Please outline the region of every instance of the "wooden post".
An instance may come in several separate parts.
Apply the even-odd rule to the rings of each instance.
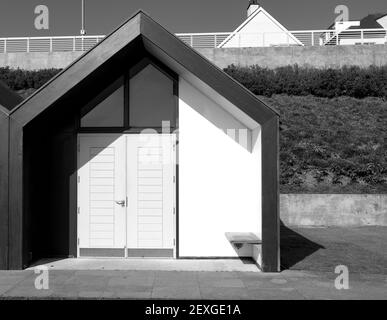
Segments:
[[[19,123],[11,117],[10,120],[10,125],[9,166],[9,248],[9,269],[14,270],[21,270],[23,266],[23,188],[23,130]]]
[[[9,175],[9,118],[4,109],[0,105],[0,146],[1,144],[0,153],[0,270],[7,270],[9,266],[8,265],[8,251],[9,243],[8,245],[9,205],[9,182],[8,184]]]

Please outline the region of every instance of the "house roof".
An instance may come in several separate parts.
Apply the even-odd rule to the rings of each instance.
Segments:
[[[300,45],[304,44],[296,37],[283,25],[271,15],[261,6],[257,9],[239,26],[218,46],[219,48],[223,47],[223,45],[227,44],[230,40],[243,30],[257,15],[261,13],[267,16],[273,23],[274,24],[285,33],[289,35],[287,36],[290,38],[296,43]],[[259,3],[255,1],[253,1],[257,4]]]
[[[360,20],[360,26],[352,26],[348,29],[375,29],[384,28],[376,21],[383,17],[387,16],[387,13],[376,13],[374,14],[370,14]],[[333,23],[327,28],[332,30],[335,25],[335,23]]]
[[[140,10],[115,30],[96,46],[75,61],[28,98],[11,111],[11,116],[17,120],[20,125],[24,126],[64,96],[68,94],[76,87],[81,86],[85,79],[91,78],[101,70],[109,72],[109,63],[127,60],[128,54],[135,54],[139,47],[131,48],[139,42],[146,51],[160,60],[180,75],[186,73],[202,82],[230,102],[250,118],[262,125],[278,115],[277,111],[264,103],[248,90],[174,35],[165,29],[146,14]]]
[[[368,15],[362,19],[360,21],[360,26],[356,27],[350,27],[350,29],[376,29],[383,28],[383,26],[378,23],[377,20],[387,15],[386,13],[375,13],[377,14],[372,14]]]
[[[23,98],[19,95],[10,89],[5,83],[0,80],[0,105],[6,109],[7,110],[11,110],[23,100]]]

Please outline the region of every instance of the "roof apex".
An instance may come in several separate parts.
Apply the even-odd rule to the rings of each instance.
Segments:
[[[112,61],[113,57],[117,56],[125,50],[137,39],[143,43],[147,41],[149,47],[144,49],[149,53],[149,49],[158,50],[173,60],[184,68],[190,73],[205,83],[219,94],[232,103],[238,108],[257,122],[263,124],[279,114],[275,109],[267,105],[248,90],[196,51],[163,27],[142,10],[139,10],[94,47],[76,60],[53,78],[27,99],[21,103],[11,111],[11,116],[18,120],[21,125],[25,125],[46,109],[52,106],[62,97],[71,93],[74,87],[79,86],[98,70]]]

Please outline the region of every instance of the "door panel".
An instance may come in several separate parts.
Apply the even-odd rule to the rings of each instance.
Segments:
[[[128,233],[127,237],[128,241],[128,249],[170,249],[174,247],[174,205],[175,199],[174,170],[175,164],[174,147],[174,137],[171,135],[155,135],[149,134],[147,135],[137,135],[127,136],[127,155],[128,163],[127,168],[128,176],[127,180],[128,198]]]
[[[78,220],[79,248],[120,248],[124,249],[126,241],[126,232],[125,228],[126,218],[126,208],[116,203],[116,201],[124,200],[126,196],[125,165],[125,137],[121,135],[80,135],[79,140],[80,145],[78,163],[79,186],[78,197],[80,211]]]
[[[175,202],[175,183],[174,179],[175,165],[175,137],[171,135],[151,134],[141,135],[89,134],[79,135],[79,145],[78,174],[80,178],[78,186],[78,200],[80,211],[78,219],[79,251],[80,255],[108,256],[110,251],[113,257],[118,255],[117,249],[128,247],[128,256],[169,256],[174,252],[175,220],[174,210]],[[129,199],[120,205],[116,202]]]

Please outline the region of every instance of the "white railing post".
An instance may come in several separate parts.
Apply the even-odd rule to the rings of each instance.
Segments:
[[[193,36],[191,33],[190,38],[190,46],[193,47]]]
[[[361,43],[363,46],[364,42],[364,30],[361,30]]]
[[[7,53],[7,39],[5,39],[4,42],[4,53]]]
[[[311,37],[312,37],[311,40],[311,45],[314,46],[314,33],[312,30]]]
[[[50,37],[50,44],[49,42],[50,48],[50,52],[53,52],[53,39],[54,38]]]
[[[27,47],[26,50],[27,48],[27,53],[31,52],[30,51],[30,38],[25,39],[27,40]]]
[[[215,33],[214,38],[214,48],[218,47],[217,46],[217,36]]]

